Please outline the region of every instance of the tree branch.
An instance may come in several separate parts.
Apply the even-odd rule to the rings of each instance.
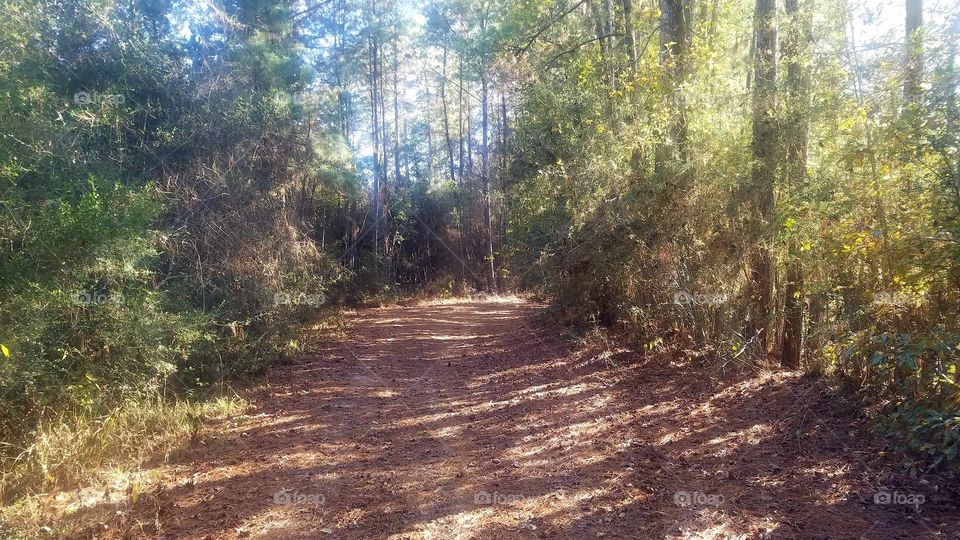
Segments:
[[[610,37],[622,37],[624,33],[612,33],[593,37],[578,44],[571,48],[558,53],[551,58],[546,65],[544,69],[549,69],[554,66],[554,63],[562,56],[570,54],[591,43]]]
[[[516,56],[519,57],[526,53],[536,40],[541,35],[552,26],[564,18],[569,14],[584,4],[588,0],[580,0],[567,10],[559,14],[545,24],[539,29],[529,38],[524,46],[517,48]]]

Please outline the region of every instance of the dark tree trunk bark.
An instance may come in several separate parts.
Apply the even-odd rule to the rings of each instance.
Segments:
[[[786,9],[789,25],[783,49],[787,72],[785,95],[786,106],[785,139],[786,161],[785,168],[786,192],[794,196],[801,194],[806,183],[807,153],[807,143],[809,124],[809,75],[805,67],[812,31],[811,0],[786,0]],[[791,369],[800,368],[804,317],[803,276],[798,240],[790,239],[784,294],[784,324],[782,338],[782,366]]]
[[[690,0],[660,0],[660,15],[659,50],[660,62],[663,69],[663,81],[667,91],[670,110],[663,141],[658,145],[655,155],[655,175],[662,181],[673,184],[678,183],[684,187],[691,176],[688,169],[686,113],[686,105],[682,90],[682,84],[688,72],[688,58],[692,35],[691,16],[692,10]]]
[[[492,198],[492,187],[489,166],[489,126],[488,103],[488,83],[486,74],[482,74],[481,79],[481,120],[482,124],[481,173],[484,184],[484,200],[486,229],[486,256],[487,262],[486,267],[488,283],[490,291],[495,292],[497,288],[495,270],[493,243]]]
[[[637,61],[636,38],[633,19],[633,0],[621,0],[621,4],[624,18],[624,30],[626,45],[626,49],[629,61],[630,72],[636,71]]]
[[[459,54],[458,71],[458,101],[457,105],[458,117],[458,155],[456,180],[457,184],[457,204],[459,259],[461,270],[461,283],[466,283],[467,278],[464,222],[465,213],[463,191],[464,184],[463,180],[464,170],[464,141],[463,118],[463,57]],[[453,167],[452,148],[448,138],[448,146],[450,153],[451,177],[453,177]]]
[[[505,197],[507,192],[506,186],[506,182],[508,166],[508,144],[509,126],[507,112],[507,105],[505,93],[501,92],[500,115],[500,134],[501,138],[500,147],[500,189],[501,197]],[[497,230],[502,243],[506,236],[506,213],[504,210],[504,204],[502,201],[500,213],[498,211],[498,226]]]
[[[771,221],[773,213],[773,189],[777,166],[778,134],[776,120],[777,94],[777,19],[776,0],[755,0],[755,22],[756,40],[754,62],[752,153],[754,160],[752,171],[750,196],[753,204],[751,217],[755,228],[752,245],[748,258],[748,276],[747,291],[748,317],[744,337],[752,343],[754,355],[761,357],[766,357],[770,320],[770,309],[772,297],[772,259],[769,246]]]
[[[467,95],[465,99],[466,109],[466,171],[468,175],[473,174],[473,154],[474,152],[472,136],[473,131],[472,116],[472,108],[469,95]]]

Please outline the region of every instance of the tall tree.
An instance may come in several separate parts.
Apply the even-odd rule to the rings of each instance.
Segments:
[[[393,137],[395,178],[396,186],[399,187],[402,182],[401,163],[400,124],[400,107],[399,102],[400,98],[399,85],[399,60],[398,43],[400,35],[394,37],[392,44],[393,65],[392,70],[393,102],[394,122]]]
[[[960,121],[960,109],[958,109],[956,96],[958,87],[958,75],[955,63],[958,52],[958,46],[957,42],[960,37],[960,13],[954,13],[949,28],[946,46],[947,52],[943,80],[943,90],[945,114],[945,137],[941,147],[941,153],[945,160],[947,182],[953,195],[954,205],[960,213],[960,156],[948,151],[947,148],[960,146],[960,133],[958,133],[958,121]],[[960,382],[960,364],[956,372],[956,377]]]
[[[373,151],[372,167],[373,179],[373,191],[372,202],[374,213],[374,259],[378,261],[381,217],[381,166],[380,162],[381,130],[379,107],[380,102],[379,95],[380,86],[378,82],[379,77],[378,62],[378,44],[375,36],[372,31],[368,41],[369,60],[368,65],[368,74],[371,117],[371,140]]]
[[[609,0],[601,0],[604,2],[603,6],[598,5],[597,1],[589,1],[589,6],[592,14],[595,37],[600,49],[600,64],[604,71],[605,82],[615,88],[615,74],[612,59],[612,33],[610,29],[609,17],[611,10]]]
[[[663,181],[672,182],[679,181],[685,185],[684,178],[688,177],[686,105],[682,85],[687,74],[688,58],[692,37],[691,0],[660,0],[659,53],[663,74],[663,82],[668,98],[668,108],[664,138],[658,146],[655,157],[655,175]]]
[[[385,72],[387,64],[384,39],[382,35],[378,41],[377,51],[378,57],[377,81],[379,85],[378,96],[380,101],[378,106],[380,114],[381,136],[381,160],[380,171],[381,175],[380,184],[380,196],[382,208],[380,223],[382,230],[381,239],[383,252],[388,259],[391,255],[391,231],[389,210],[390,206],[389,165],[390,145],[391,137],[387,118],[386,77]]]
[[[624,30],[626,46],[630,70],[635,72],[637,59],[636,37],[633,19],[633,0],[621,0],[621,4],[624,23]]]
[[[744,337],[751,341],[754,355],[765,356],[767,352],[767,341],[770,323],[770,310],[772,295],[772,260],[770,250],[770,226],[773,213],[773,188],[777,169],[778,133],[776,118],[777,98],[777,49],[778,29],[776,0],[756,0],[754,25],[755,39],[754,61],[752,152],[753,159],[750,191],[752,224],[755,228],[748,257],[747,288],[748,317]]]
[[[464,63],[463,54],[458,54],[458,104],[457,108],[458,112],[458,180],[460,187],[463,187],[465,159],[464,138],[464,110],[465,106],[464,85]],[[466,107],[468,111],[467,115],[469,118],[469,102],[467,102]],[[469,138],[469,129],[467,135]]]
[[[454,156],[453,145],[449,127],[449,115],[446,94],[446,77],[447,69],[448,47],[444,41],[442,55],[442,70],[439,85],[439,89],[442,107],[442,119],[444,134],[445,144],[448,160],[450,179],[452,183],[456,183],[457,179],[457,174],[454,162]]]
[[[489,162],[489,144],[490,140],[489,131],[490,124],[489,105],[489,74],[491,59],[485,46],[479,50],[481,94],[480,98],[481,104],[481,176],[483,184],[483,195],[485,230],[486,234],[484,259],[486,259],[485,269],[489,290],[493,292],[497,290],[494,255],[494,245],[493,238],[494,234],[492,210],[492,186]],[[480,40],[485,43],[489,37],[489,5],[484,5],[479,22]]]
[[[481,107],[482,137],[481,160],[481,173],[484,185],[484,214],[486,225],[486,250],[485,257],[488,261],[485,266],[489,287],[492,292],[497,290],[494,261],[492,207],[492,186],[489,165],[489,125],[488,102],[488,79],[485,72],[481,77]]]
[[[908,115],[912,115],[912,111],[917,107],[920,94],[923,65],[923,38],[922,34],[923,16],[923,0],[906,0],[905,33],[905,58],[903,84],[904,109]]]
[[[808,52],[812,31],[812,0],[786,0],[785,4],[788,21],[783,50],[787,73],[786,77],[785,100],[786,116],[784,128],[784,143],[786,154],[784,169],[785,192],[794,196],[799,195],[806,182],[807,166],[807,141],[809,126],[809,102],[810,98],[808,64]],[[784,324],[782,338],[782,366],[793,369],[799,367],[802,347],[803,323],[803,276],[800,258],[799,241],[790,238],[788,246],[786,281],[784,289]]]

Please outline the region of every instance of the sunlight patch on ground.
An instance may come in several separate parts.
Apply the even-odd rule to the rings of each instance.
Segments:
[[[472,388],[483,387],[500,382],[502,379],[513,378],[521,380],[530,375],[545,371],[542,364],[532,363],[524,366],[497,371],[489,374],[473,377],[465,387]],[[556,367],[562,366],[562,363],[557,363]]]
[[[567,386],[558,384],[549,384],[525,388],[511,392],[517,396],[509,401],[513,403],[519,402],[522,399],[528,400],[543,399],[573,395],[580,394],[584,394],[588,391],[598,389],[599,385],[595,384],[581,383]]]
[[[288,414],[281,415],[277,414],[275,415],[260,415],[248,417],[241,417],[232,423],[234,428],[232,431],[236,433],[241,433],[249,431],[253,429],[262,429],[282,425],[280,424],[299,425],[306,424],[315,420],[311,416],[304,414]],[[276,394],[274,395],[286,397],[288,394]],[[248,421],[253,419],[257,420],[255,424]]]
[[[497,498],[498,502],[482,503],[480,507],[463,509],[454,513],[437,517],[417,524],[414,531],[424,539],[477,538],[477,533],[484,531],[484,526],[495,524],[499,527],[506,527],[515,531],[523,536],[538,537],[540,528],[534,522],[542,522],[545,516],[549,517],[550,527],[555,528],[573,527],[575,521],[581,514],[584,507],[592,506],[592,502],[606,493],[604,489],[585,489],[577,491],[559,489],[548,493],[537,495],[526,495],[522,493],[501,493],[496,491],[490,492],[483,490],[477,492]],[[402,539],[410,537],[403,533],[390,536],[389,538]]]
[[[700,540],[737,539],[746,538],[746,536],[738,533],[738,529],[742,528],[743,524],[737,524],[728,517],[719,512],[704,512],[703,514],[691,518],[690,521],[715,523],[720,522],[719,524],[703,526],[685,524],[680,526],[679,534],[668,536],[669,539]]]
[[[760,443],[763,439],[772,433],[772,427],[768,424],[756,424],[751,427],[736,431],[730,432],[722,436],[711,439],[705,444],[712,445],[724,445],[730,442],[734,442],[737,444],[746,444],[755,445]]]
[[[157,482],[162,473],[157,469],[146,469],[132,472],[119,469],[105,470],[100,481],[79,489],[59,491],[54,493],[34,495],[23,498],[17,503],[23,513],[34,513],[44,521],[52,516],[70,516],[93,508],[107,506],[124,507],[130,499],[150,490]],[[42,529],[38,528],[36,532],[40,533]]]
[[[660,417],[664,412],[677,413],[679,408],[679,404],[678,400],[673,400],[669,401],[664,401],[646,405],[635,410],[638,415],[645,416],[653,416]]]
[[[342,447],[329,443],[325,444],[319,443],[306,449],[298,450],[293,453],[281,454],[275,457],[274,463],[278,463],[285,468],[308,470],[319,465],[333,466],[354,463],[360,460],[363,456],[358,452],[344,452]],[[367,449],[376,449],[377,445],[366,445]],[[359,450],[365,446],[358,443],[356,446]]]
[[[417,416],[412,416],[396,420],[392,424],[396,426],[404,428],[419,427],[425,424],[432,423],[437,423],[448,418],[454,418],[462,416],[464,414],[460,412],[451,411],[447,408],[447,412],[436,413],[432,414],[424,414]]]
[[[470,297],[457,297],[453,298],[447,298],[429,299],[418,302],[415,306],[441,306],[465,304],[476,304],[480,300]],[[484,297],[482,301],[484,304],[491,303],[514,305],[525,304],[527,301],[521,297],[514,295],[490,295]]]
[[[464,432],[465,427],[461,425],[454,425],[438,429],[432,430],[430,432],[432,437],[439,439],[448,438],[454,438],[458,436]]]
[[[285,505],[275,504],[267,507],[259,513],[248,516],[243,520],[242,524],[235,529],[239,537],[247,537],[255,530],[258,538],[288,538],[290,529],[301,529],[304,520],[301,515],[315,512],[315,510],[294,505]]]
[[[487,339],[495,337],[494,335],[490,334],[479,335],[471,334],[465,335],[433,335],[429,336],[429,339],[441,341],[462,340]]]
[[[511,448],[504,453],[507,458],[526,460],[537,455],[558,447],[565,448],[588,447],[591,443],[593,437],[598,437],[609,431],[610,427],[607,423],[595,420],[589,420],[566,426],[561,429],[532,436],[541,444],[528,444]],[[576,460],[579,463],[589,463],[581,458]]]
[[[439,540],[471,538],[471,531],[483,530],[481,525],[492,518],[494,513],[492,509],[479,509],[462,511],[455,514],[445,516],[417,524],[416,531],[424,540],[433,539]],[[388,539],[405,540],[410,538],[409,533],[392,534]]]

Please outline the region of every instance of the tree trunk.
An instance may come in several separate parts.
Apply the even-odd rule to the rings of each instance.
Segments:
[[[376,44],[372,37],[369,44],[370,56],[369,61],[369,71],[371,114],[371,136],[373,148],[373,192],[372,203],[374,211],[374,255],[375,263],[378,262],[379,246],[380,200],[380,169],[379,165],[380,145],[379,120],[378,104],[377,61]]]
[[[442,107],[443,124],[445,141],[449,164],[449,171],[451,182],[456,183],[456,171],[454,163],[454,155],[451,136],[450,135],[449,126],[448,109],[446,99],[446,73],[448,50],[444,45],[442,57],[442,75],[440,81],[440,92]]]
[[[632,0],[621,0],[621,4],[624,18],[624,32],[626,40],[626,49],[629,61],[631,72],[635,72],[637,64],[637,59],[636,38],[633,19],[633,4]]]
[[[487,235],[486,241],[487,277],[490,291],[494,293],[497,289],[494,264],[492,207],[492,194],[488,155],[489,143],[488,88],[487,77],[484,73],[481,77],[481,111],[482,133],[481,160],[481,173],[484,184],[484,194],[485,216]]]
[[[334,19],[334,54],[337,59],[335,70],[335,81],[337,92],[338,125],[345,143],[350,147],[350,140],[347,111],[347,104],[346,100],[347,92],[346,84],[344,78],[344,60],[343,46],[345,33],[344,14],[344,2],[341,0],[337,3]]]
[[[458,125],[459,135],[458,139],[459,143],[458,168],[458,181],[461,189],[463,185],[465,157],[464,152],[464,121],[463,117],[464,101],[463,56],[459,55],[459,64],[458,75],[459,79],[458,92]]]
[[[472,131],[473,127],[472,122],[472,108],[469,95],[465,96],[466,114],[466,173],[470,176],[473,172],[473,152],[474,152],[472,136]]]
[[[411,175],[410,163],[411,159],[410,152],[404,152],[403,162],[404,170],[404,175],[409,186]],[[406,117],[403,120],[402,136],[401,140],[406,141],[410,140],[410,134]],[[430,139],[429,130],[430,132],[429,124],[426,127],[427,134],[426,135],[428,140]],[[429,94],[428,99],[429,101]]]
[[[456,178],[457,184],[457,209],[458,229],[459,259],[461,271],[461,283],[465,283],[467,271],[466,266],[466,253],[464,243],[464,213],[465,213],[463,192],[464,156],[463,125],[463,56],[459,55],[458,77],[459,81],[458,88],[458,151],[457,174]],[[453,155],[448,132],[447,137],[448,150],[450,158],[451,178],[453,178]]]
[[[591,0],[589,4],[594,24],[594,31],[600,50],[600,62],[604,73],[605,83],[612,87],[614,83],[612,75],[612,64],[610,60],[609,41],[609,32],[607,31],[606,14],[605,10],[601,10],[595,1]]]
[[[659,143],[655,155],[655,176],[664,182],[671,183],[679,182],[683,187],[690,175],[688,170],[686,112],[685,98],[682,92],[682,84],[687,74],[687,61],[692,35],[689,2],[684,0],[660,0],[660,14],[659,50],[660,62],[663,69],[663,82],[668,96],[669,112],[663,141]]]
[[[957,106],[956,96],[958,83],[958,78],[955,61],[958,52],[957,47],[957,40],[960,35],[960,13],[955,13],[951,22],[950,29],[951,36],[947,39],[947,48],[945,78],[945,87],[942,94],[946,96],[946,131],[949,135],[948,144],[957,145],[958,141],[958,128],[957,123],[960,118],[960,110]],[[948,180],[953,191],[954,203],[958,212],[960,212],[960,156],[948,156],[946,158],[946,164]],[[958,361],[956,376],[960,383],[960,359]]]
[[[812,32],[811,0],[786,0],[786,12],[789,19],[789,26],[784,45],[784,55],[787,71],[785,95],[787,116],[785,128],[786,172],[786,191],[795,197],[803,193],[806,182],[807,150],[807,141],[809,125],[809,74],[805,66]],[[784,295],[784,325],[782,337],[782,366],[793,370],[800,366],[803,330],[803,277],[798,240],[790,239]]]
[[[501,137],[500,148],[500,188],[501,198],[505,197],[507,190],[506,183],[508,164],[508,133],[509,126],[508,121],[506,96],[505,92],[501,92],[500,117],[500,133]],[[501,201],[501,209],[498,215],[498,234],[501,239],[506,238],[506,213],[504,210],[504,203]]]
[[[744,338],[752,343],[752,352],[759,357],[766,357],[770,318],[770,308],[772,296],[772,262],[769,244],[771,235],[771,220],[773,213],[773,189],[777,166],[778,134],[776,120],[777,94],[777,19],[776,0],[755,0],[755,21],[756,41],[754,63],[752,151],[753,159],[750,196],[753,202],[751,217],[755,227],[752,245],[748,258],[748,276],[747,291],[748,315]]]
[[[424,76],[424,86],[426,93],[426,100],[424,117],[426,120],[425,125],[427,148],[427,153],[425,161],[426,167],[426,177],[428,185],[433,183],[433,161],[434,151],[432,129],[432,125],[430,121],[430,111],[432,103],[429,84],[425,73]],[[415,171],[419,174],[419,167],[415,167]]]
[[[402,184],[402,179],[400,149],[400,119],[398,74],[399,66],[399,57],[397,43],[398,37],[396,37],[392,44],[393,62],[392,79],[393,91],[394,127],[393,133],[395,182],[398,187]]]
[[[378,49],[379,58],[377,71],[379,86],[379,95],[380,102],[379,107],[381,119],[381,146],[382,160],[380,170],[381,174],[380,193],[381,203],[383,207],[380,221],[382,249],[386,257],[391,257],[391,249],[390,228],[389,224],[390,216],[389,210],[390,206],[389,169],[389,147],[390,143],[389,126],[387,122],[386,111],[385,71],[386,61],[383,42],[380,42]]]
[[[912,114],[919,104],[921,86],[922,70],[923,38],[921,30],[923,22],[923,0],[906,0],[905,35],[905,60],[903,89],[904,111],[909,116],[914,116]]]

